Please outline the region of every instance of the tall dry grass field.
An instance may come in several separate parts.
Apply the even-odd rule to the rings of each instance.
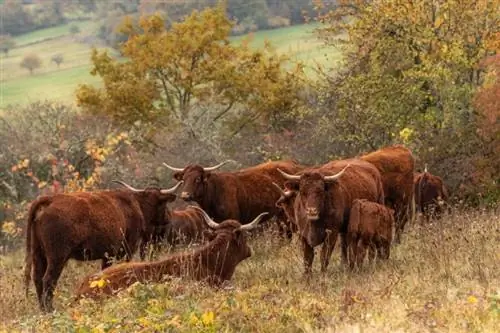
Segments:
[[[22,281],[23,250],[0,258],[0,287],[1,331],[52,332],[386,332],[498,332],[500,324],[500,217],[499,212],[477,211],[447,216],[442,220],[427,226],[411,225],[401,245],[393,246],[390,260],[355,273],[344,270],[340,265],[338,248],[326,275],[320,273],[318,257],[310,282],[302,276],[302,260],[297,239],[290,243],[268,234],[252,238],[253,256],[238,266],[234,279],[220,291],[197,283],[177,280],[155,285],[135,285],[115,297],[99,302],[84,300],[73,306],[69,306],[74,288],[85,275],[98,270],[98,263],[90,264],[71,262],[64,271],[55,295],[56,312],[44,316],[38,311],[34,287],[30,289],[29,299],[25,299]]]

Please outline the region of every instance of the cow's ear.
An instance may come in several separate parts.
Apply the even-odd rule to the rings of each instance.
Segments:
[[[184,172],[182,171],[177,171],[179,172],[176,172],[173,174],[173,178],[177,180],[177,181],[181,181],[183,178]]]
[[[216,236],[215,232],[214,232],[211,230],[204,230],[203,233],[203,237],[209,241],[210,241],[214,240]]]
[[[203,181],[206,182],[207,182],[211,175],[211,172],[204,172],[203,177]]]
[[[299,189],[299,185],[298,181],[293,180],[289,180],[284,183],[284,187],[289,190],[296,191],[300,190]]]
[[[168,202],[172,202],[176,200],[177,196],[176,195],[171,193],[164,194],[164,198],[163,196],[164,201]]]

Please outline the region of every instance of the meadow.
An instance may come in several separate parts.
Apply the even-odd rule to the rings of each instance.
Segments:
[[[0,109],[10,104],[27,104],[33,101],[50,98],[50,99],[70,104],[74,103],[74,92],[78,85],[83,83],[92,84],[100,84],[100,78],[90,75],[90,55],[91,47],[95,46],[101,49],[106,47],[100,45],[96,45],[80,42],[83,36],[91,36],[95,34],[96,23],[92,21],[76,22],[82,32],[73,36],[69,32],[69,24],[37,31],[16,37],[17,47],[10,51],[8,56],[1,55],[0,100]],[[310,70],[318,63],[325,64],[332,62],[338,58],[338,53],[324,48],[319,40],[313,35],[314,25],[301,25],[266,31],[259,31],[251,34],[253,47],[263,47],[265,39],[269,40],[278,53],[288,55],[294,60],[303,61]],[[31,75],[28,70],[21,68],[19,64],[24,56],[31,53],[39,55],[42,60],[42,66]],[[59,67],[50,60],[54,54],[62,54],[65,59]],[[239,43],[247,36],[240,36],[231,38],[234,42]],[[107,48],[115,56],[117,51]],[[329,54],[330,58],[324,56]]]
[[[33,285],[26,300],[22,282],[23,251],[0,257],[1,317],[0,332],[246,332],[497,332],[500,321],[500,257],[499,240],[500,216],[498,211],[466,211],[447,216],[443,220],[423,226],[418,223],[411,225],[401,245],[393,245],[390,260],[363,268],[360,272],[350,272],[340,266],[338,248],[334,254],[328,272],[324,274],[319,272],[319,260],[315,261],[314,273],[309,281],[302,275],[302,259],[296,237],[290,244],[269,233],[252,236],[253,255],[238,266],[233,280],[220,290],[189,281],[174,280],[164,284],[134,285],[117,296],[100,302],[83,300],[71,305],[73,289],[85,275],[98,270],[98,263],[85,264],[72,261],[66,268],[56,290],[55,301],[56,312],[44,316],[38,311]]]

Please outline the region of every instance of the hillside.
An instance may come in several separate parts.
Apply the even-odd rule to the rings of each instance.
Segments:
[[[95,23],[90,20],[77,23],[82,33],[74,35],[69,34],[69,24],[37,31],[14,38],[18,47],[10,51],[8,56],[2,56],[2,71],[0,101],[0,108],[12,104],[25,104],[42,99],[49,99],[72,103],[74,99],[73,93],[78,84],[84,83],[99,84],[99,78],[90,75],[90,50],[93,45],[87,41],[97,42],[95,38],[83,37],[94,35]],[[316,63],[327,63],[337,58],[337,52],[330,50],[325,50],[313,34],[314,25],[299,25],[290,27],[252,33],[252,46],[261,47],[266,39],[276,48],[277,52],[291,55],[292,59],[302,61],[312,69]],[[35,70],[33,75],[18,65],[26,54],[37,54],[42,60],[41,68]],[[59,68],[50,58],[56,54],[62,54],[64,59]],[[248,36],[232,37],[233,42],[239,42]],[[324,56],[329,54],[330,60]],[[108,49],[112,52],[116,54],[115,50]],[[104,47],[97,44],[96,47]]]

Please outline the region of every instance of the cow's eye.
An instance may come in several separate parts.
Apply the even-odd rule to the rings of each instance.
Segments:
[[[200,183],[201,181],[201,177],[197,177],[196,180],[197,183]]]

